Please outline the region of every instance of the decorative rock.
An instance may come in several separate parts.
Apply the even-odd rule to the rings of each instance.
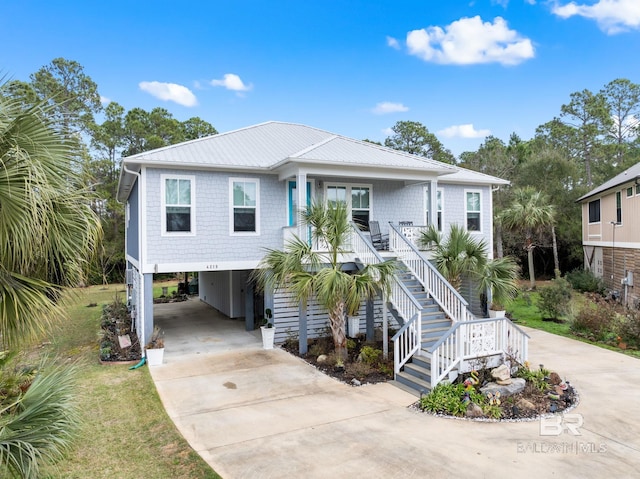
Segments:
[[[504,381],[510,378],[510,372],[508,367],[504,364],[492,370],[491,369],[491,374],[494,379],[500,380]]]
[[[535,405],[531,402],[526,399],[522,398],[516,402],[516,406],[520,409],[523,410],[533,410],[535,409]]]
[[[512,379],[510,378],[505,380],[499,380],[501,379],[496,380],[496,383],[499,385],[508,385],[512,383]]]
[[[362,383],[357,379],[355,378],[354,377],[351,381],[352,385],[357,386],[361,386]]]
[[[480,406],[475,403],[471,402],[467,407],[467,409],[465,413],[466,417],[474,418],[483,417],[484,415],[482,410]]]
[[[554,385],[559,385],[562,381],[559,375],[555,372],[551,372],[549,376],[549,380],[550,384]]]
[[[492,382],[480,388],[480,392],[486,396],[489,393],[494,394],[499,391],[502,397],[507,397],[518,393],[523,391],[525,387],[526,381],[522,378],[511,378],[511,384],[505,385],[500,385],[496,383]]]
[[[319,364],[323,364],[327,362],[327,355],[323,354],[322,354],[317,357],[316,362]]]

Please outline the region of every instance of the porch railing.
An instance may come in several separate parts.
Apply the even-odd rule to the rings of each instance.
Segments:
[[[392,341],[394,345],[394,371],[396,375],[402,366],[421,348],[421,341],[422,307],[405,285],[394,275],[390,283],[391,295],[388,299],[405,322],[399,331],[393,336]],[[364,265],[382,263],[384,260],[356,225],[352,223],[352,237],[351,241],[354,254]]]
[[[414,275],[422,285],[427,292],[438,304],[442,309],[454,322],[476,320],[475,316],[468,310],[468,302],[451,285],[424,256],[413,243],[401,232],[400,227],[390,223],[389,236],[389,247]]]
[[[480,361],[484,358],[500,355],[502,359],[509,358],[514,360],[521,364],[528,359],[528,335],[507,318],[491,318],[486,319],[455,323],[428,351],[431,355],[431,384],[432,388],[448,376],[451,371],[457,367],[462,372],[466,372],[478,367],[474,362]]]

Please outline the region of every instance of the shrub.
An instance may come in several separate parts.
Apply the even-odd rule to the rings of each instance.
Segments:
[[[444,382],[437,385],[428,395],[424,396],[420,399],[420,405],[421,409],[436,413],[449,414],[447,415],[462,416],[465,414],[467,407],[463,400],[466,391],[469,395],[469,399],[484,409],[488,400],[473,388],[465,389],[464,383],[453,384]]]
[[[382,353],[382,351],[371,346],[363,346],[360,351],[359,357],[364,363],[369,365],[373,365],[377,363]]]
[[[612,333],[615,326],[616,314],[616,306],[597,295],[588,295],[590,300],[581,308],[571,324],[571,329],[577,334],[593,341],[601,341],[605,340],[608,334]]]
[[[590,270],[580,269],[576,269],[566,274],[565,278],[571,285],[574,290],[581,292],[589,292],[603,294],[605,290],[605,285],[601,278],[596,277]]]
[[[636,310],[627,310],[618,324],[618,334],[621,341],[635,347],[640,347],[640,311]]]
[[[571,286],[567,280],[562,278],[553,279],[550,285],[540,289],[538,304],[537,306],[544,318],[555,319],[568,313],[572,292]]]

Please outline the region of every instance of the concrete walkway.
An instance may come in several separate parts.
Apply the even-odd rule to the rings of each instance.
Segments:
[[[555,436],[541,436],[541,421],[518,423],[483,423],[433,417],[407,408],[416,398],[386,383],[355,388],[326,377],[305,362],[281,350],[262,351],[258,334],[243,332],[243,321],[224,320],[213,309],[196,301],[189,304],[189,320],[184,319],[184,310],[178,305],[164,305],[156,310],[156,319],[166,330],[165,364],[150,369],[158,391],[168,413],[189,443],[224,479],[257,478],[393,478],[530,477],[595,478],[640,477],[640,361],[621,354],[531,329],[530,358],[532,365],[543,364],[570,380],[582,397],[572,419],[583,421],[576,436],[567,431]],[[178,340],[177,331],[191,342],[191,347]],[[231,331],[217,334],[225,323]],[[181,327],[172,332],[178,319]]]

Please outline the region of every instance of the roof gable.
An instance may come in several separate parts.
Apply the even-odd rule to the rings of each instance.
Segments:
[[[577,202],[581,202],[606,191],[617,187],[634,180],[640,178],[640,161],[626,170],[609,180],[594,189],[576,200]]]

